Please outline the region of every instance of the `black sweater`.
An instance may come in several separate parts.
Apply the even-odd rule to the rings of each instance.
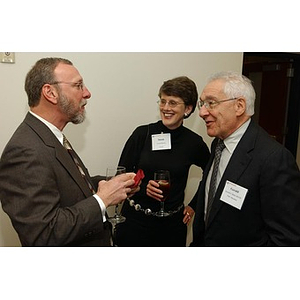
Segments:
[[[149,208],[153,211],[158,211],[160,207],[160,203],[146,195],[146,187],[149,180],[153,178],[155,170],[165,169],[170,171],[171,181],[171,186],[170,195],[165,204],[165,210],[173,210],[183,204],[184,198],[184,193],[186,186],[189,170],[191,165],[195,165],[201,167],[203,171],[209,159],[210,152],[202,137],[182,125],[174,130],[170,130],[163,125],[162,121],[157,121],[159,122],[137,127],[127,141],[120,157],[119,165],[126,167],[127,171],[136,171],[141,168],[145,173],[145,177],[141,185],[141,190],[132,198],[144,208]],[[164,150],[152,151],[152,134],[171,133],[171,150]],[[191,207],[195,210],[195,203],[190,203]]]

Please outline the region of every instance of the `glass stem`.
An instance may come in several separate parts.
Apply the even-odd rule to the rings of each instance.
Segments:
[[[161,201],[161,212],[164,212],[164,203],[165,202]]]

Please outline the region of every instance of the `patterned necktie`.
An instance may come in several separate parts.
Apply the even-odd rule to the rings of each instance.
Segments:
[[[208,195],[207,209],[206,212],[205,223],[207,224],[208,219],[209,215],[211,209],[215,194],[216,190],[217,182],[217,177],[218,169],[222,152],[225,147],[223,140],[218,140],[218,141],[215,152],[214,165],[211,177],[210,185]]]
[[[80,174],[87,184],[92,193],[95,194],[95,191],[87,177],[79,162],[71,145],[65,136],[63,134],[63,145],[66,149],[70,155],[74,162],[76,166],[80,173]]]

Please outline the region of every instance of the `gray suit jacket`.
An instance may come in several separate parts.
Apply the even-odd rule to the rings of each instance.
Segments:
[[[0,163],[0,198],[3,209],[9,216],[23,246],[108,246],[110,238],[110,226],[103,223],[99,205],[85,182],[79,173],[77,168],[69,154],[46,125],[29,113],[18,128],[4,149]],[[89,173],[80,161],[86,173]]]
[[[287,149],[269,137],[264,130],[251,121],[247,130],[237,146],[220,181],[215,197],[206,229],[204,222],[204,209],[205,183],[212,163],[216,145],[216,139],[212,145],[212,154],[197,193],[197,205],[193,228],[193,241],[192,246],[264,246],[268,245],[291,246],[300,246],[300,173],[293,156]],[[249,190],[240,210],[220,200],[221,195],[226,183],[226,179]]]

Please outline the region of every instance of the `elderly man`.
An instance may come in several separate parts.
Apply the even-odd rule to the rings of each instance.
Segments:
[[[205,121],[208,135],[215,138],[212,144],[212,154],[198,191],[198,200],[193,228],[193,246],[300,246],[300,173],[293,156],[288,150],[274,140],[250,118],[254,113],[255,92],[249,79],[242,75],[231,72],[222,72],[212,76],[204,88],[198,103],[201,118]]]

